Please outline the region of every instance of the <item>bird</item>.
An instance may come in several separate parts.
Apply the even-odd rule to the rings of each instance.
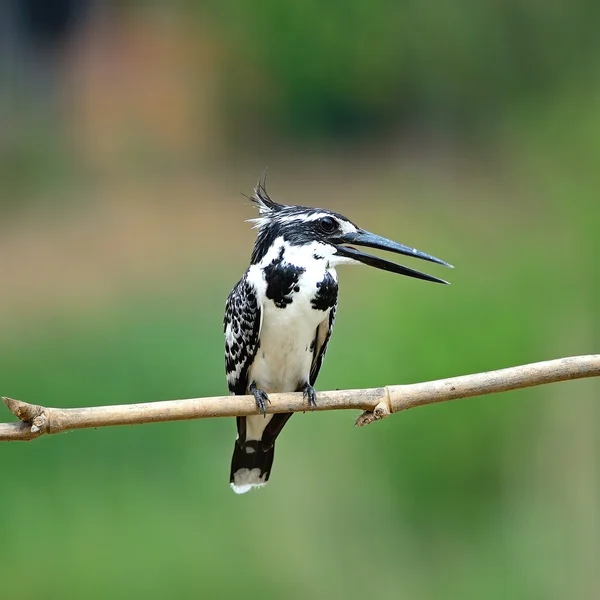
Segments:
[[[237,433],[231,462],[230,485],[235,493],[242,494],[265,485],[269,479],[274,458],[275,442],[292,413],[267,414],[268,394],[282,392],[302,392],[310,410],[317,406],[315,386],[334,326],[338,299],[338,265],[361,264],[426,281],[447,284],[444,280],[361,251],[354,246],[370,247],[416,258],[452,268],[450,264],[429,254],[366,231],[341,214],[325,209],[277,203],[268,195],[263,175],[249,198],[258,211],[258,217],[250,219],[257,233],[248,268],[229,294],[226,303],[224,320],[226,380],[231,395],[253,395],[257,406],[257,415],[237,417]]]

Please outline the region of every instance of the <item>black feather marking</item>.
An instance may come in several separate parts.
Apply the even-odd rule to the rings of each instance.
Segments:
[[[335,322],[335,318],[337,305],[333,305],[329,314],[329,318],[321,322],[317,328],[315,335],[315,344],[312,364],[310,374],[310,384],[314,386],[320,370],[327,348],[333,329]]]
[[[293,295],[295,291],[300,277],[306,270],[302,267],[283,262],[284,248],[282,247],[278,256],[268,265],[264,269],[265,280],[267,285],[266,296],[274,302],[275,306],[283,309],[293,302]]]
[[[317,291],[315,295],[311,300],[311,306],[316,310],[326,311],[331,308],[337,303],[338,293],[338,285],[335,279],[329,271],[327,271],[322,281],[317,283]]]
[[[224,329],[226,337],[225,356],[227,379],[229,389],[232,394],[243,395],[247,393],[248,384],[247,377],[249,368],[259,347],[259,341],[261,313],[253,286],[249,283],[245,275],[235,286],[227,299],[224,322]]]
[[[274,414],[263,432],[261,440],[262,447],[266,450],[274,446],[275,440],[293,413],[277,413],[279,414]]]
[[[246,417],[236,417],[237,428],[238,432],[238,437],[236,441],[236,446],[243,446],[245,442],[246,438]]]

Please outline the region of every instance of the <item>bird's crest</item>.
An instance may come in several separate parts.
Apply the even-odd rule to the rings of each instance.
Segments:
[[[255,228],[261,227],[264,224],[273,216],[273,213],[277,212],[284,207],[270,198],[266,189],[266,171],[259,180],[254,190],[253,195],[249,198],[253,204],[257,207],[260,215],[258,218],[248,219],[248,222],[254,223]]]

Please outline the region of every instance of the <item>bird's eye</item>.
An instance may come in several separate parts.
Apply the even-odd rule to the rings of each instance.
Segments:
[[[338,223],[333,217],[329,216],[325,216],[319,220],[319,225],[322,231],[326,233],[331,233],[335,231],[338,227]]]

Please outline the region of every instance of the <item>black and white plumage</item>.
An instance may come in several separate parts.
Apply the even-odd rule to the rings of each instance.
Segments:
[[[390,271],[430,281],[447,282],[362,252],[345,244],[375,247],[449,266],[445,261],[362,230],[344,216],[327,210],[275,203],[267,194],[263,180],[256,188],[252,200],[259,211],[259,217],[252,220],[258,230],[249,268],[227,298],[224,323],[226,371],[230,393],[235,395],[254,394],[260,415],[236,418],[238,433],[233,452],[230,479],[231,487],[238,494],[267,483],[273,462],[275,441],[291,414],[266,415],[268,393],[303,391],[309,407],[316,407],[315,385],[333,328],[338,297],[338,282],[336,267],[342,264],[366,264]]]

